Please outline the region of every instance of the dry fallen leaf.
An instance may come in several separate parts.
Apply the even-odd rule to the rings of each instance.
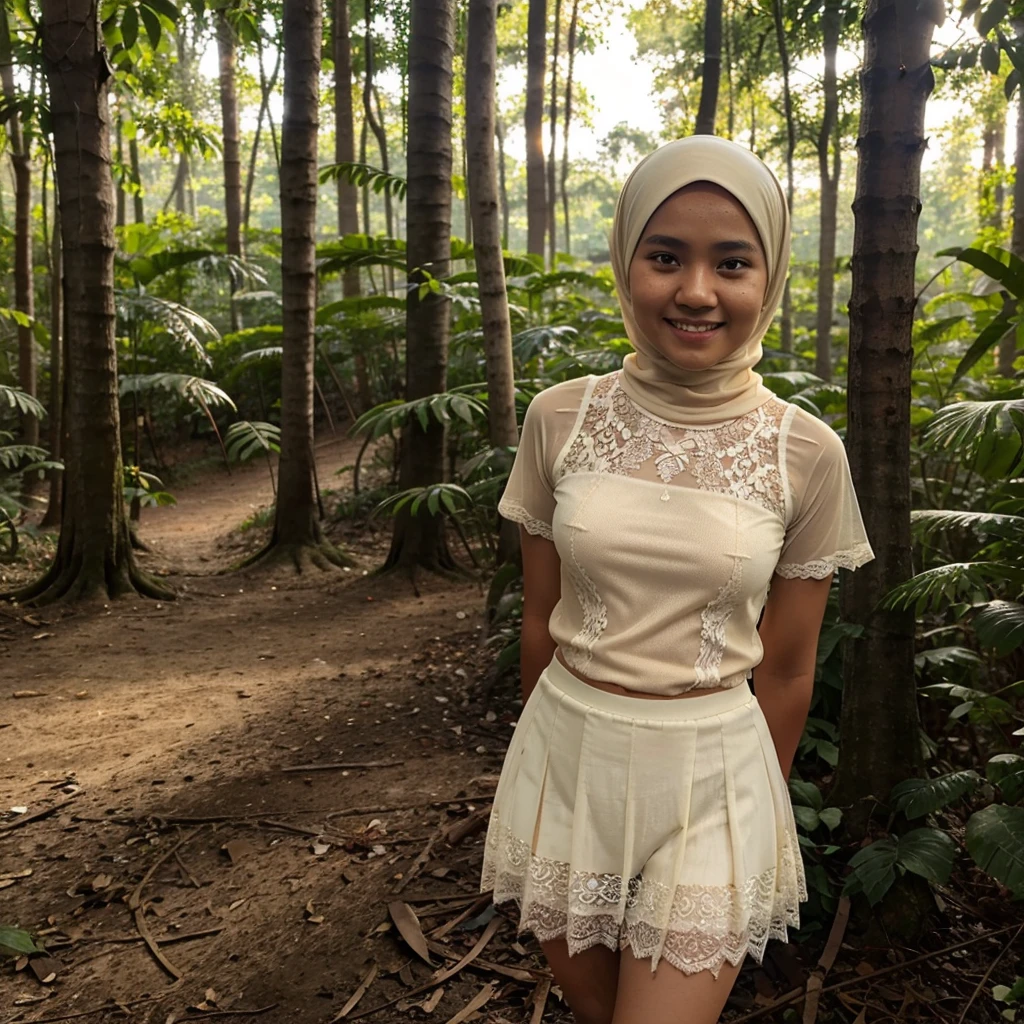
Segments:
[[[221,851],[228,856],[232,864],[236,864],[244,858],[256,852],[255,846],[247,840],[243,839],[229,840],[221,847]]]
[[[38,981],[43,984],[50,984],[56,980],[60,967],[59,962],[47,956],[35,957],[29,962],[29,966]]]
[[[305,919],[308,923],[317,924],[322,924],[325,919],[323,915],[316,913],[313,900],[311,900],[306,903],[305,909],[306,915]]]
[[[33,698],[46,696],[46,693],[35,690],[18,690],[13,692],[12,696],[15,698]]]
[[[104,874],[99,874],[93,878],[90,884],[92,891],[97,892],[108,887],[111,884],[112,880],[111,876]]]
[[[40,632],[40,633],[33,635],[32,639],[35,641],[41,640],[52,637],[55,635],[53,632]]]
[[[415,912],[410,905],[402,901],[392,901],[388,906],[388,911],[400,934],[410,948],[430,967],[436,966],[430,958],[426,940]]]
[[[445,990],[444,986],[440,986],[425,1000],[419,1004],[421,1009],[428,1014],[433,1013],[444,994]]]
[[[321,856],[327,853],[330,849],[330,844],[318,839],[313,841],[310,845],[312,853],[317,856]]]

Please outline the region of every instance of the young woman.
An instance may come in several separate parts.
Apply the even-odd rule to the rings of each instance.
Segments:
[[[841,440],[826,424],[769,392],[753,369],[783,291],[789,260],[790,219],[778,180],[755,155],[726,140],[701,135],[667,144],[638,164],[621,192],[612,229],[611,254],[626,329],[635,350],[615,373],[563,382],[538,395],[530,406],[500,512],[521,525],[524,578],[522,669],[524,707],[501,774],[487,839],[482,888],[520,905],[522,929],[535,933],[578,1024],[714,1024],[748,952],[760,961],[768,938],[785,938],[807,893],[786,781],[811,699],[817,639],[833,572],[871,559]],[[747,682],[755,668],[756,699]]]

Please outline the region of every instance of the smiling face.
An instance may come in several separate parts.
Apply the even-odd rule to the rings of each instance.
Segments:
[[[768,268],[759,235],[746,210],[733,195],[717,185],[700,181],[673,194],[658,208],[645,227],[629,266],[629,287],[635,321],[648,342],[673,364],[684,370],[708,369],[729,356],[750,339],[759,320],[768,284]]]

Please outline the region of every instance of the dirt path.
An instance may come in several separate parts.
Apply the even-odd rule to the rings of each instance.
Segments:
[[[387,904],[402,889],[433,928],[474,904],[485,807],[517,710],[507,692],[487,694],[492,650],[483,648],[482,587],[424,578],[418,597],[405,579],[367,575],[379,559],[380,539],[348,545],[365,563],[348,572],[217,574],[232,561],[233,530],[272,495],[265,466],[252,465],[230,476],[215,471],[177,492],[178,506],[145,512],[140,535],[153,550],[142,558],[150,568],[167,570],[181,596],[175,602],[126,601],[96,613],[46,611],[0,622],[0,924],[16,924],[42,936],[54,959],[55,980],[42,982],[28,969],[0,968],[0,1020],[35,1021],[96,1008],[89,1021],[120,1016],[113,1003],[138,1001],[132,1020],[169,1022],[216,1009],[264,1009],[262,1021],[329,1021],[373,962],[381,972],[360,1007],[399,996],[430,978],[432,970],[389,930]],[[494,974],[493,1004],[514,1019],[535,988],[536,953],[508,953],[511,931],[504,925],[501,957],[518,962],[522,981]],[[481,987],[481,974],[467,969],[446,986],[430,1019],[447,1022]],[[355,458],[351,443],[341,442],[317,450],[322,482]],[[431,962],[460,957],[487,922],[449,933]],[[373,1021],[409,1020],[410,1006],[431,996],[429,991],[374,1016]],[[147,930],[181,980],[176,983],[139,938]],[[459,821],[468,821],[469,839],[452,848],[440,836]],[[415,862],[417,880],[402,882]]]

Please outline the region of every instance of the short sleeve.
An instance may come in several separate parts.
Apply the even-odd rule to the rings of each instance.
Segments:
[[[553,539],[552,524],[555,502],[550,438],[546,437],[545,418],[541,403],[536,397],[527,409],[517,452],[510,475],[498,508],[504,518],[520,524],[531,534]]]
[[[874,556],[864,527],[842,440],[830,427],[803,410],[797,409],[788,436],[783,439],[786,451],[787,473],[792,495],[792,512],[775,572],[784,578],[821,579],[841,568],[852,570],[872,560]]]

